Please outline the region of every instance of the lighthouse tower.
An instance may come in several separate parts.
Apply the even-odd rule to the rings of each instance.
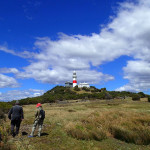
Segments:
[[[77,84],[77,76],[75,70],[73,73],[73,86],[74,88]]]

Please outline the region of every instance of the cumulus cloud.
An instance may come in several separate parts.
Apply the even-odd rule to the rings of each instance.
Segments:
[[[0,101],[5,101],[18,100],[23,99],[29,97],[34,97],[39,96],[43,94],[44,94],[44,90],[30,89],[28,90],[22,90],[24,91],[19,90],[15,90],[9,91],[5,93],[0,93]]]
[[[127,66],[123,68],[124,72],[125,72],[125,74],[124,78],[129,80],[130,81],[129,84],[123,86],[115,90],[120,91],[132,91],[134,92],[145,91],[150,88],[150,63],[149,63],[145,61],[139,60],[137,61],[128,61],[128,62]]]
[[[12,77],[6,76],[7,75],[0,74],[0,88],[4,88],[9,87],[14,88],[19,86],[18,82]]]
[[[38,37],[33,47],[40,52],[32,53],[32,61],[29,66],[23,67],[24,71],[15,73],[18,78],[34,78],[34,79],[44,83],[53,83],[51,84],[63,83],[67,80],[72,80],[72,71],[77,70],[78,80],[82,82],[97,83],[104,81],[114,80],[114,77],[110,75],[104,74],[90,67],[93,66],[96,68],[103,64],[114,60],[119,57],[124,55],[132,57],[133,61],[127,62],[127,66],[124,67],[124,78],[129,80],[129,84],[122,86],[116,90],[134,90],[136,91],[148,89],[150,88],[148,77],[150,72],[149,68],[150,60],[149,62],[150,54],[150,43],[149,45],[150,37],[150,0],[140,0],[136,3],[130,2],[125,2],[121,4],[119,8],[115,17],[113,17],[111,22],[101,30],[99,34],[93,33],[89,36],[84,35],[68,35],[61,33],[59,34],[59,38],[56,42],[47,37],[39,38]],[[14,52],[3,48],[3,51],[14,54]],[[26,57],[30,55],[28,51]],[[23,57],[22,54],[16,55]],[[145,69],[141,68],[146,65]]]

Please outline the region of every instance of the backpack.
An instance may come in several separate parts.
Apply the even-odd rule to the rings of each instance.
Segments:
[[[42,108],[40,111],[40,119],[44,120],[45,116],[45,112]]]

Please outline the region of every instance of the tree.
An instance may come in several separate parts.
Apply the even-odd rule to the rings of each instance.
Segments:
[[[146,95],[142,92],[139,92],[138,95],[142,98],[146,97],[144,96]]]
[[[100,91],[103,92],[107,91],[106,88],[101,88]]]

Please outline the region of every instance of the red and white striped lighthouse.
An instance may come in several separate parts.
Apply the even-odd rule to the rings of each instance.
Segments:
[[[73,73],[73,86],[74,88],[77,84],[77,76],[75,70]]]

